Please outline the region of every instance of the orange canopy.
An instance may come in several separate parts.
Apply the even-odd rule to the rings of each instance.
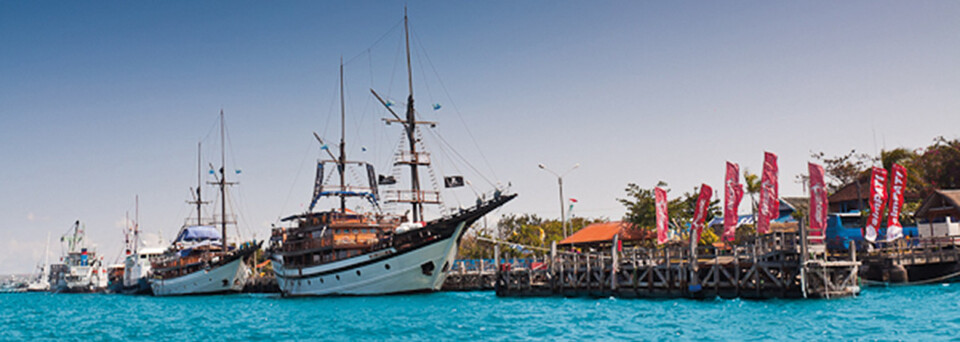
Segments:
[[[620,241],[634,241],[652,238],[653,235],[645,230],[635,228],[633,224],[628,222],[614,221],[613,222],[597,223],[587,226],[559,242],[560,245],[569,244],[585,244],[611,242],[614,236],[619,234]]]

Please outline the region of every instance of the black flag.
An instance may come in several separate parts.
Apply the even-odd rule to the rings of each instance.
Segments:
[[[377,181],[376,174],[374,168],[374,166],[370,164],[366,164],[368,179],[371,190],[374,197],[378,197]]]
[[[315,182],[315,186],[313,196],[309,208],[310,211],[312,211],[318,200],[323,189],[323,178],[324,174],[323,169],[323,163],[318,161]]]
[[[397,182],[394,176],[390,175],[391,176],[379,175],[378,178],[378,183],[381,185],[387,185],[396,184]]]
[[[464,181],[462,176],[446,176],[448,177],[444,177],[444,183],[446,188],[462,187],[464,185]]]

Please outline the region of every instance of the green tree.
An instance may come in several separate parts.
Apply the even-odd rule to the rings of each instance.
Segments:
[[[825,174],[828,178],[826,181],[829,193],[834,193],[842,187],[859,179],[863,174],[869,170],[869,166],[878,159],[865,153],[857,153],[856,150],[851,150],[848,154],[827,158],[824,152],[814,153],[810,156],[823,164]]]
[[[749,194],[751,201],[751,209],[754,222],[756,222],[757,216],[758,204],[756,199],[756,195],[758,195],[761,190],[761,181],[760,176],[756,174],[750,173],[748,169],[744,169],[744,174],[743,174],[745,181],[745,191]]]
[[[960,139],[948,140],[941,136],[934,139],[934,143],[924,149],[922,154],[916,158],[913,167],[923,180],[924,184],[921,184],[921,195],[926,196],[936,189],[956,189],[960,188]]]
[[[628,209],[623,220],[632,223],[638,228],[648,230],[655,230],[656,225],[655,216],[655,200],[654,189],[644,189],[633,183],[629,183],[625,189],[627,196],[617,200]],[[668,213],[670,217],[671,227],[680,227],[688,229],[695,213],[695,208],[699,195],[699,187],[695,187],[693,192],[687,192],[677,198],[668,201]],[[710,221],[721,214],[719,198],[710,202],[707,213],[706,222]],[[719,240],[715,233],[709,231],[711,229],[705,229],[701,235],[700,244],[710,244]],[[662,187],[669,193],[666,182],[659,182],[657,186]]]

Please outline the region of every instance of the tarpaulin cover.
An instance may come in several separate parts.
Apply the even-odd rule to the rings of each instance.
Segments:
[[[217,241],[221,240],[221,233],[219,229],[213,226],[206,225],[208,226],[190,226],[183,229],[180,233],[175,241],[178,242],[195,242],[212,240],[213,241]]]

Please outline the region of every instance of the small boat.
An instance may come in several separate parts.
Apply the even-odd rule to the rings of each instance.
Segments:
[[[157,296],[235,293],[242,291],[250,272],[245,261],[259,249],[260,244],[253,241],[231,246],[227,239],[227,224],[232,222],[228,220],[226,213],[226,182],[223,163],[225,150],[223,146],[224,136],[223,111],[220,115],[221,139],[221,159],[220,176],[216,183],[220,191],[221,215],[219,219],[203,223],[201,208],[204,203],[200,197],[199,168],[201,167],[198,154],[198,186],[196,192],[196,200],[192,202],[197,208],[197,224],[186,224],[182,226],[171,246],[161,255],[152,259],[150,284],[153,294]]]
[[[149,279],[151,271],[151,260],[162,255],[165,249],[163,247],[149,246],[145,246],[140,234],[139,217],[139,200],[137,195],[136,201],[134,221],[127,231],[126,256],[123,263],[123,272],[120,278],[117,282],[117,286],[116,292],[125,294],[140,295],[147,295],[152,294],[152,290],[150,286]]]
[[[122,294],[148,295],[153,293],[149,283],[149,276],[151,272],[151,260],[161,256],[165,249],[161,247],[141,247],[136,249],[133,253],[125,258],[121,292]]]
[[[65,234],[61,239],[67,246],[67,254],[61,258],[64,267],[53,291],[61,293],[94,293],[104,291],[108,284],[108,276],[107,271],[103,265],[102,260],[93,248],[88,248],[88,242],[85,237],[85,228],[78,219],[71,229],[72,233]]]
[[[47,257],[49,252],[49,233],[48,233],[44,256],[44,260],[42,264],[38,265],[39,271],[37,276],[27,284],[27,291],[32,292],[45,292],[50,291],[50,284],[49,280],[50,274],[49,269],[50,269]]]
[[[455,211],[429,221],[424,219],[423,206],[429,204],[441,204],[439,191],[421,189],[420,172],[430,165],[429,153],[422,151],[419,125],[436,124],[417,120],[413,104],[411,79],[405,119],[399,116],[374,92],[377,98],[393,116],[387,123],[398,123],[404,128],[407,145],[395,154],[395,169],[410,167],[411,182],[409,190],[378,191],[378,184],[389,185],[397,183],[394,176],[376,176],[373,165],[365,162],[348,161],[345,154],[343,90],[343,65],[340,69],[341,91],[341,136],[338,156],[333,155],[319,136],[315,135],[331,159],[318,162],[312,202],[307,212],[290,216],[280,221],[292,226],[272,229],[270,249],[272,268],[283,296],[352,295],[378,295],[440,291],[457,252],[460,241],[469,226],[485,215],[515,198],[516,194],[506,195],[498,188],[491,198],[478,198],[475,206]],[[387,202],[413,206],[408,212],[413,215],[387,213],[380,209],[380,194],[386,192]],[[313,212],[314,205],[323,197],[339,198],[339,206],[326,211]],[[339,185],[324,185],[324,164],[333,164],[339,175]],[[347,198],[371,207],[370,211],[358,212],[346,209]],[[347,184],[345,174],[361,175],[368,184]],[[447,187],[463,186],[462,177],[444,178]],[[407,37],[407,69],[410,76],[409,41]],[[404,15],[404,33],[409,38],[406,15]]]
[[[27,284],[20,282],[15,281],[12,281],[0,284],[0,293],[20,293],[27,292]]]

